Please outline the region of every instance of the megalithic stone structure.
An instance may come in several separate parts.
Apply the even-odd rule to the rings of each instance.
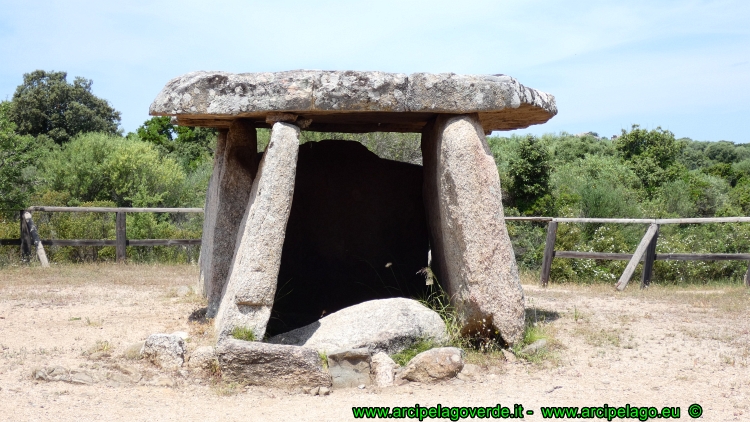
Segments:
[[[213,253],[213,247],[214,235],[218,214],[219,183],[221,179],[221,174],[224,167],[226,143],[228,130],[224,129],[219,131],[217,138],[217,145],[214,154],[214,158],[213,171],[210,177],[206,197],[204,209],[203,236],[199,258],[199,278],[196,291],[202,296],[207,297],[208,293],[211,289],[209,283],[211,279],[210,272]]]
[[[220,307],[216,319],[216,329],[220,338],[226,337],[236,327],[251,329],[257,339],[263,338],[273,305],[286,226],[291,208],[299,147],[299,128],[289,123],[278,122],[273,125],[270,141],[259,166],[240,227],[230,274],[223,293]]]
[[[299,130],[349,133],[378,132],[422,132],[424,211],[427,217],[433,267],[440,285],[446,290],[459,313],[464,332],[498,332],[507,343],[518,343],[523,333],[524,298],[512,248],[504,222],[499,175],[484,137],[493,131],[518,129],[546,122],[557,113],[554,96],[526,87],[508,75],[406,74],[375,72],[301,70],[271,73],[192,72],[170,81],[150,106],[150,115],[173,116],[180,125],[218,128],[221,132],[215,165],[207,196],[201,260],[201,284],[208,299],[207,317],[217,316],[215,326],[223,337],[235,326],[251,327],[261,339],[273,307],[289,205],[293,197]],[[257,154],[256,128],[272,128],[272,138],[256,176]],[[330,240],[342,251],[348,251],[346,242],[352,242],[334,231]],[[354,201],[362,191],[355,188],[344,197]],[[304,314],[298,320],[317,319],[321,316]],[[348,274],[336,274],[337,279],[345,279]],[[362,265],[373,265],[355,256]],[[397,220],[405,217],[395,214],[388,214]],[[224,153],[218,152],[225,138]]]
[[[508,343],[520,341],[524,330],[524,300],[513,250],[505,225],[500,182],[495,162],[476,114],[454,116],[441,115],[428,125],[423,133],[422,144],[424,167],[424,196],[430,234],[430,241],[434,272],[445,290],[455,303],[464,332],[491,334],[495,328]]]
[[[215,200],[216,204],[209,211],[216,210],[213,215],[203,216],[215,221],[212,232],[205,233],[202,239],[213,238],[208,242],[211,250],[207,252],[210,256],[207,266],[206,296],[208,300],[207,317],[212,319],[216,315],[230,270],[236,242],[250,192],[249,188],[252,184],[257,170],[257,135],[253,123],[245,119],[237,119],[231,124],[227,133],[223,159],[219,158],[219,164],[214,171],[218,186],[218,193]]]

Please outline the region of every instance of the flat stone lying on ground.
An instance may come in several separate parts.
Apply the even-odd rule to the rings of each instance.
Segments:
[[[146,340],[140,352],[140,356],[161,368],[175,370],[180,368],[184,362],[184,356],[187,350],[184,340],[179,334],[152,334]]]
[[[280,112],[296,113],[304,120],[311,119],[309,130],[347,132],[348,125],[355,123],[358,131],[371,127],[371,131],[420,132],[425,123],[436,113],[457,114],[477,113],[485,131],[515,129],[546,122],[558,112],[553,96],[524,86],[512,77],[505,75],[472,75],[415,73],[411,75],[373,71],[331,71],[297,70],[296,71],[236,74],[224,72],[192,72],[171,80],[158,95],[150,107],[149,114],[177,116],[178,124],[190,126],[228,127],[230,121],[237,117],[251,118],[260,125],[264,125],[268,115]],[[359,112],[363,117],[354,122],[344,122],[337,116]]]
[[[332,352],[327,355],[328,367],[329,372],[332,378],[332,388],[353,388],[362,385],[366,386],[371,384],[371,361],[370,351],[366,348],[360,348],[358,349],[347,350]]]
[[[429,383],[454,378],[462,369],[464,365],[463,358],[463,350],[453,347],[443,347],[428,350],[419,354],[412,358],[401,373],[400,376],[405,379],[414,382]]]
[[[87,371],[73,369],[73,371],[61,366],[53,366],[55,367],[43,368],[37,368],[32,371],[32,375],[33,379],[43,381],[60,381],[75,384],[79,384],[88,385],[96,383],[99,380],[93,374]]]
[[[320,355],[313,349],[295,346],[270,344],[257,342],[250,342],[228,338],[221,341],[218,346],[216,352],[223,379],[239,382],[251,385],[268,386],[283,388],[306,387],[331,387],[331,376],[325,369]]]
[[[372,353],[383,351],[390,354],[396,353],[421,340],[429,339],[438,344],[444,344],[448,340],[445,324],[440,315],[414,300],[403,298],[393,298],[368,301],[346,308],[331,314],[310,325],[272,337],[267,341],[271,343],[303,346],[327,353],[343,350],[366,348]]]

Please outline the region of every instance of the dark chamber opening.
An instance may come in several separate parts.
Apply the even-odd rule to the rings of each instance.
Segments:
[[[382,159],[355,141],[326,140],[300,145],[293,200],[283,248],[275,301],[267,330],[268,335],[279,334],[317,321],[321,316],[368,300],[392,297],[424,297],[427,290],[424,277],[416,273],[427,265],[428,245],[428,231],[422,196],[422,166]]]

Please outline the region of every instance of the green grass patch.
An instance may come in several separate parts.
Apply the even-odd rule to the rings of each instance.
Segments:
[[[324,369],[327,369],[329,366],[327,354],[323,351],[318,351],[318,354],[322,362]]]
[[[390,356],[395,362],[401,366],[405,366],[408,362],[418,354],[436,347],[435,343],[429,340],[421,340],[416,343],[398,353]]]
[[[252,329],[248,327],[234,327],[231,333],[232,337],[239,340],[250,341],[255,341],[256,337]]]

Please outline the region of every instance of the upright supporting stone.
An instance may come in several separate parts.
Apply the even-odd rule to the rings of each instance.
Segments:
[[[224,159],[227,137],[227,130],[220,130],[218,134],[213,169],[212,173],[209,180],[204,209],[204,218],[202,234],[201,247],[199,258],[199,279],[197,287],[197,292],[205,297],[210,289],[208,285],[210,278],[210,269],[213,255],[213,248],[214,232],[218,215],[218,207],[219,183],[224,165]]]
[[[427,126],[421,139],[424,163],[424,195],[430,233],[433,268],[439,282],[450,296],[459,313],[464,332],[487,332],[494,326],[505,341],[513,345],[522,339],[524,324],[524,299],[512,246],[505,226],[498,172],[476,114],[455,116],[440,115]]]
[[[299,146],[299,128],[291,124],[278,122],[273,125],[270,141],[261,161],[250,195],[242,221],[229,277],[222,298],[216,321],[216,329],[220,339],[227,336],[236,326],[252,329],[256,339],[263,339],[274,300],[286,227],[292,202]]]
[[[257,137],[255,128],[249,121],[238,119],[231,124],[227,137],[221,167],[218,177],[218,189],[215,208],[215,225],[213,231],[212,251],[208,257],[206,291],[208,301],[207,318],[215,317],[222,299],[222,293],[226,285],[238,236],[257,168]]]

